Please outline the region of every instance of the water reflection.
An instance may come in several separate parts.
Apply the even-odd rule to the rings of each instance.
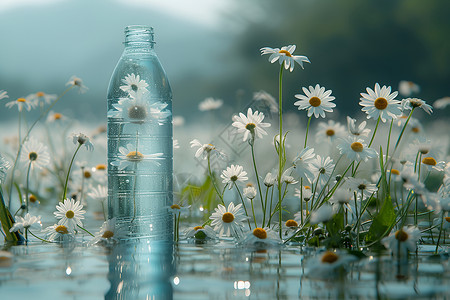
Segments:
[[[108,256],[109,268],[108,279],[111,285],[110,289],[105,296],[105,299],[162,299],[173,299],[173,291],[171,283],[171,278],[175,273],[175,269],[173,255],[173,243],[165,241],[153,241],[145,239],[140,239],[132,241],[122,242],[111,249],[111,253]]]

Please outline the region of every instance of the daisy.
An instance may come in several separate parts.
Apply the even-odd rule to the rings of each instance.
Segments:
[[[305,56],[292,55],[296,48],[296,45],[288,45],[290,46],[285,46],[280,49],[276,48],[264,47],[260,49],[262,55],[271,54],[268,59],[270,63],[274,63],[278,60],[281,66],[284,62],[285,69],[290,69],[290,72],[292,72],[296,61],[303,69],[303,62],[310,63],[309,59]]]
[[[289,167],[291,168],[286,169],[283,173],[281,177],[281,182],[283,182],[287,184],[295,184],[299,182],[292,176],[291,175],[293,171],[294,167]]]
[[[220,204],[218,206],[209,218],[212,220],[211,225],[214,229],[221,236],[233,236],[237,237],[241,235],[244,227],[244,223],[247,219],[241,204],[234,206],[234,203],[231,202],[228,206],[228,208]]]
[[[146,101],[142,95],[134,98],[121,98],[117,104],[113,104],[113,108],[116,110],[110,110],[108,113],[108,117],[121,118],[126,122],[129,122],[135,124],[142,124],[148,122],[158,122],[159,125],[165,122],[171,114],[169,110],[166,109],[168,105],[167,103],[163,103],[159,101],[149,104],[147,100]]]
[[[69,229],[65,226],[63,225],[56,224],[49,226],[42,231],[47,235],[47,240],[52,241],[59,241],[63,238],[72,234],[73,234],[73,231]]]
[[[36,168],[41,169],[50,163],[50,156],[45,145],[39,142],[35,138],[31,138],[23,144],[23,148],[22,148],[20,160],[23,162],[31,164],[32,169]]]
[[[177,139],[173,139],[173,149],[179,149],[180,148],[179,141]]]
[[[347,123],[348,131],[351,135],[358,136],[364,136],[368,137],[371,131],[370,129],[365,128],[366,124],[366,121],[361,122],[359,126],[357,128],[356,124],[356,120],[351,118],[352,117],[347,116]]]
[[[42,226],[41,221],[41,216],[33,216],[28,213],[24,217],[16,216],[16,221],[9,231],[11,232],[15,232],[19,231],[23,232],[25,230],[23,229],[28,229],[32,227],[35,228],[39,228]]]
[[[0,100],[5,98],[9,98],[8,94],[7,96],[7,91],[1,90],[0,91]]]
[[[251,184],[244,188],[243,193],[244,196],[249,199],[252,200],[256,197],[257,193],[257,192],[256,188],[252,185]]]
[[[218,150],[217,149],[214,145],[210,144],[202,144],[199,140],[195,139],[190,142],[191,146],[191,148],[194,147],[198,147],[197,152],[196,150],[195,157],[197,158],[202,157],[205,161],[209,156],[210,158],[211,153],[215,154],[216,156],[220,158],[224,157],[224,153]]]
[[[206,226],[197,226],[190,228],[185,231],[185,236],[188,238],[192,238],[198,240],[214,240],[216,237],[216,233],[212,227],[208,225],[204,225]]]
[[[340,151],[340,153],[346,155],[349,160],[354,161],[362,161],[366,162],[368,159],[377,157],[378,153],[374,150],[370,148],[368,148],[366,143],[361,139],[355,139],[351,137],[346,138],[348,139],[341,139],[341,143],[337,147]]]
[[[367,87],[366,89],[367,93],[361,93],[360,103],[359,104],[364,107],[361,110],[367,113],[367,119],[371,118],[376,119],[380,118],[382,122],[395,118],[401,114],[401,108],[400,101],[394,99],[399,94],[396,91],[391,94],[391,87],[382,86],[384,87],[380,88],[380,86],[377,82],[375,85],[375,89],[373,90]]]
[[[99,243],[110,244],[117,243],[121,238],[125,238],[127,235],[127,231],[122,228],[116,226],[116,218],[112,218],[104,222],[101,227],[99,232],[96,233],[94,239],[89,242],[89,244],[93,245]]]
[[[319,181],[315,184],[319,184],[317,185],[322,186],[327,182],[331,175],[334,169],[335,164],[334,164],[332,159],[329,157],[322,157],[318,154],[311,164],[311,170],[312,172],[315,176],[314,181]]]
[[[28,96],[27,98],[19,98],[15,100],[8,102],[5,106],[9,108],[14,107],[12,106],[17,105],[19,113],[20,111],[21,113],[24,107],[27,111],[30,111],[31,109],[36,107],[36,103],[35,102],[30,100]]]
[[[61,122],[66,121],[68,118],[64,115],[63,114],[52,111],[50,111],[47,116],[46,122],[47,121],[49,123],[58,122],[58,125]]]
[[[309,181],[313,180],[314,176],[311,170],[311,165],[315,158],[314,149],[315,148],[309,148],[308,146],[305,148],[294,158],[293,163],[293,167],[294,169],[300,177],[305,179]]]
[[[166,208],[175,215],[181,214],[185,214],[189,212],[191,205],[186,206],[182,206],[178,204],[174,204]]]
[[[222,171],[221,178],[223,179],[222,183],[227,184],[229,189],[231,189],[237,181],[243,182],[249,179],[248,178],[247,176],[246,178],[247,172],[243,171],[243,167],[239,165],[231,165],[231,166]]]
[[[85,146],[88,151],[92,151],[94,150],[94,146],[90,141],[89,137],[83,134],[84,133],[80,133],[76,134],[74,133],[71,135],[72,139],[72,140],[75,145],[79,144],[80,145],[85,145]]]
[[[78,226],[82,227],[83,225],[81,220],[84,219],[85,210],[82,211],[83,205],[73,199],[65,198],[64,202],[60,202],[56,207],[57,210],[54,214],[56,218],[61,220],[57,224],[66,226],[71,232]]]
[[[66,86],[74,86],[78,88],[79,89],[79,93],[83,93],[87,91],[88,89],[83,83],[82,79],[77,77],[75,76],[76,75],[72,76],[66,84]]]
[[[302,188],[302,192],[300,189],[296,188],[295,187],[295,191],[294,196],[295,196],[306,202],[307,202],[311,199],[312,195],[312,191],[310,186],[303,186]]]
[[[338,188],[333,195],[329,200],[330,203],[334,204],[343,205],[347,204],[353,199],[353,195],[351,194],[349,190],[342,188]]]
[[[402,228],[394,233],[392,233],[387,237],[385,237],[382,241],[386,248],[392,251],[395,256],[399,255],[402,257],[406,257],[409,251],[416,251],[417,243],[421,236],[420,230],[416,227],[411,226],[406,228],[407,229]]]
[[[430,170],[433,169],[439,171],[444,171],[445,165],[446,167],[446,162],[442,161],[437,162],[436,159],[430,156],[422,159],[422,164],[423,164],[427,167],[428,171],[432,171]]]
[[[90,190],[91,191],[87,193],[87,196],[97,201],[104,202],[106,202],[108,195],[108,190],[106,186],[102,185],[98,185],[97,187]]]
[[[433,107],[437,109],[444,109],[448,106],[450,105],[450,97],[444,97],[439,99],[438,99],[433,103]]]
[[[334,211],[332,206],[327,204],[324,204],[316,210],[311,212],[310,223],[313,225],[320,223],[324,223],[330,221],[334,215]]]
[[[270,112],[273,113],[277,113],[278,111],[278,103],[273,96],[266,92],[266,91],[260,90],[262,91],[255,92],[253,95],[253,99],[254,101],[263,103],[264,106],[269,108]]]
[[[302,89],[305,95],[300,94],[296,94],[295,97],[300,100],[295,102],[294,105],[298,106],[298,110],[308,110],[307,116],[310,117],[313,115],[317,118],[320,116],[325,119],[325,112],[332,112],[336,104],[331,102],[336,98],[331,96],[332,90],[325,91],[325,88],[320,86],[318,83],[315,87],[309,86],[309,90],[304,87]]]
[[[181,116],[174,116],[172,122],[174,127],[179,127],[184,125],[185,121],[185,119]]]
[[[43,92],[36,92],[38,93],[31,94],[26,98],[29,98],[33,103],[34,101],[35,105],[44,104],[49,104],[53,102],[53,101],[57,99],[57,95],[51,94],[47,94]]]
[[[267,135],[267,132],[263,128],[272,126],[271,124],[262,122],[264,118],[264,113],[256,111],[253,113],[251,108],[248,108],[247,115],[246,117],[243,113],[239,113],[239,116],[233,116],[233,121],[232,126],[236,127],[238,133],[244,133],[243,141],[246,141],[250,133],[253,140],[256,134],[261,139],[263,135]]]
[[[198,108],[201,111],[207,111],[216,110],[223,106],[223,100],[219,99],[215,99],[211,97],[208,97],[203,101],[199,103]]]
[[[140,80],[140,75],[136,75],[134,73],[130,74],[127,74],[123,80],[122,78],[122,82],[126,85],[120,86],[121,90],[128,93],[130,96],[134,97],[138,95],[141,95],[148,91],[147,89],[148,85],[145,80]]]
[[[323,122],[319,122],[317,131],[316,135],[316,138],[318,142],[323,141],[328,142],[332,142],[336,140],[338,138],[342,138],[346,135],[346,131],[344,126],[339,123],[329,119],[327,123]]]
[[[307,269],[306,274],[307,277],[321,279],[330,279],[330,278],[342,276],[345,271],[346,266],[353,261],[357,260],[356,256],[342,253],[340,252],[326,251],[314,258],[309,260],[306,264]]]
[[[428,104],[423,100],[416,98],[408,98],[402,100],[402,109],[405,110],[411,110],[414,108],[421,108],[427,113],[428,113],[430,116],[433,111],[432,110],[432,106]]]
[[[265,187],[270,187],[276,184],[277,182],[277,175],[270,172],[268,172],[265,177],[264,180],[264,184],[267,186]]]
[[[8,268],[12,266],[14,256],[11,252],[7,251],[0,250],[0,268]],[[1,92],[0,94],[1,96]]]
[[[257,227],[252,231],[248,232],[243,238],[240,243],[244,245],[264,246],[277,245],[281,244],[281,240],[276,232],[268,227],[262,228]]]
[[[346,179],[345,183],[349,190],[353,191],[351,192],[356,192],[358,197],[362,194],[363,194],[364,198],[368,198],[369,197],[378,190],[376,184],[373,184],[364,179],[350,177]]]
[[[399,82],[399,93],[403,96],[408,97],[413,94],[419,93],[420,91],[420,87],[416,84],[414,82],[402,80],[402,81]]]
[[[145,162],[151,162],[159,166],[159,163],[155,160],[162,159],[163,153],[157,153],[146,155],[142,154],[141,152],[137,151],[136,147],[128,143],[126,147],[119,147],[119,154],[117,158],[111,162],[111,166],[117,166],[119,170],[123,170],[131,166],[137,165],[138,163]]]

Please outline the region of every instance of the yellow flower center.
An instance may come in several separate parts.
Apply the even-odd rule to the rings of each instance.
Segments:
[[[41,97],[45,96],[45,93],[43,92],[37,92],[36,95],[37,97]]]
[[[235,175],[234,175],[230,177],[230,180],[234,182],[239,178]]]
[[[245,128],[250,131],[253,131],[255,129],[256,125],[253,123],[250,123],[246,124]]]
[[[381,98],[377,98],[374,102],[374,106],[379,110],[385,110],[388,105],[387,99],[379,97]]]
[[[142,154],[138,151],[131,151],[126,155],[126,159],[130,161],[137,162],[138,162],[144,159],[144,155]]]
[[[422,161],[423,164],[431,166],[435,166],[437,164],[436,160],[432,157],[425,157]]]
[[[228,212],[227,212],[225,213],[224,213],[222,217],[222,221],[226,223],[230,223],[233,222],[234,218],[234,215],[232,213]]]
[[[60,113],[55,113],[53,116],[55,120],[58,120],[62,118],[62,114]]]
[[[91,174],[89,171],[84,171],[83,175],[85,179],[86,178],[88,179],[91,178],[92,175]]]
[[[445,217],[445,219],[444,217],[445,221],[450,222],[450,217]]]
[[[255,228],[253,231],[253,235],[260,239],[266,239],[267,237],[267,231],[266,233],[265,229],[261,228]]]
[[[331,264],[335,262],[339,259],[339,257],[336,253],[329,251],[328,251],[324,253],[321,259],[322,264],[323,263],[327,263]]]
[[[331,137],[332,136],[336,135],[335,134],[335,131],[332,129],[327,129],[326,131],[326,135]]]
[[[286,221],[285,225],[287,226],[285,227],[298,227],[298,223],[294,220],[290,219],[291,220]]]
[[[35,152],[31,152],[30,151],[29,156],[30,161],[34,161],[38,158],[38,154]]]
[[[309,102],[311,106],[316,107],[320,106],[321,102],[320,98],[313,96],[315,97],[310,98]]]
[[[25,98],[19,98],[18,97],[17,102],[23,102],[21,103],[27,102]]]
[[[285,50],[280,50],[279,53],[284,54],[289,57],[292,57],[291,53],[289,51]]]
[[[400,175],[400,172],[396,169],[391,169],[391,174],[398,175]]]
[[[414,127],[410,130],[415,133],[419,133],[420,132],[420,128],[416,127]]]
[[[351,149],[355,152],[361,152],[363,151],[363,147],[362,143],[358,142],[353,142],[350,147],[351,147]]]
[[[405,242],[409,237],[407,233],[401,229],[399,230],[395,233],[395,238],[400,242]]]
[[[114,235],[115,234],[111,231],[108,230],[104,232],[102,236],[103,238],[108,239],[113,237]]]
[[[73,211],[71,210],[70,210],[66,212],[65,216],[70,219],[74,217],[75,215]]]
[[[29,202],[34,203],[38,200],[37,199],[36,196],[32,194],[32,195],[29,196]]]
[[[194,227],[195,232],[196,231],[201,229],[205,229],[204,228],[203,226],[198,226]]]
[[[61,234],[67,234],[69,233],[66,226],[62,225],[58,225],[55,229],[55,231]]]
[[[172,206],[171,204],[171,209],[181,209],[179,205],[175,204],[173,204]]]
[[[104,164],[99,164],[96,166],[96,170],[106,170],[107,166]]]
[[[138,105],[134,105],[128,108],[128,115],[130,119],[139,120],[144,120],[147,116],[147,111],[145,107]]]
[[[311,189],[311,187],[306,185],[306,186],[303,187],[306,189]]]

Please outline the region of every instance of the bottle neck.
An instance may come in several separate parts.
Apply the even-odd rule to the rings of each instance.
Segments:
[[[154,41],[154,37],[153,28],[148,26],[142,25],[132,25],[125,28],[125,40],[124,44],[125,46],[125,50],[129,49],[133,49],[137,50],[138,49],[145,52],[153,50],[155,42]]]

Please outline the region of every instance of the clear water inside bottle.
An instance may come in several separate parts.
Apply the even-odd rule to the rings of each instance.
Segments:
[[[154,51],[146,52],[133,52],[126,49],[114,71],[108,91],[108,218],[116,217],[116,225],[129,231],[129,238],[146,237],[154,237],[160,239],[172,239],[172,214],[169,209],[173,201],[172,190],[173,159],[171,90],[165,73]],[[141,94],[142,89],[147,90]]]

